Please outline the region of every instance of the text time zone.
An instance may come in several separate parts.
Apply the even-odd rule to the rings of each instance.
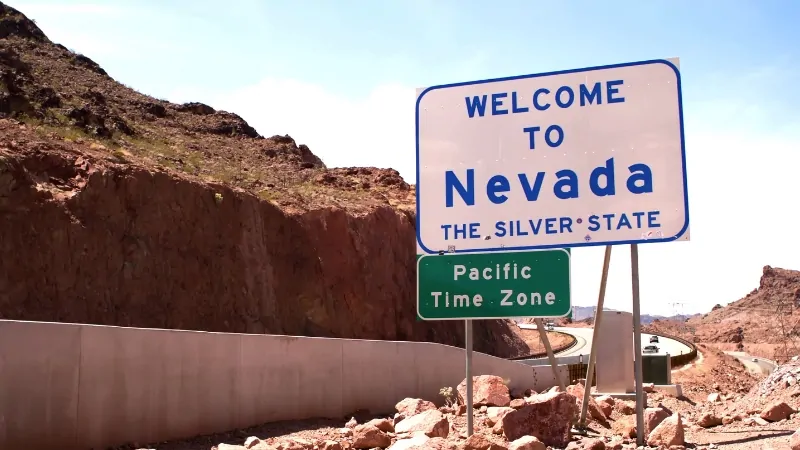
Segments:
[[[489,300],[489,303],[501,306],[541,306],[543,303],[547,305],[554,305],[556,301],[556,295],[552,292],[547,292],[543,295],[539,292],[515,292],[510,289],[501,289],[496,297],[486,299],[480,294],[468,295],[470,294],[452,294],[449,292],[430,292],[434,302],[434,308],[460,308],[479,307],[483,306],[485,300]]]

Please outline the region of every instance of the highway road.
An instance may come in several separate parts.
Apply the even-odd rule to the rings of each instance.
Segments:
[[[559,357],[574,357],[580,355],[589,355],[591,349],[593,333],[593,328],[554,327],[553,331],[557,331],[572,335],[576,338],[577,342],[575,346],[563,352],[555,353]],[[650,354],[663,354],[678,355],[682,353],[687,353],[691,351],[689,347],[678,341],[661,336],[659,336],[659,342],[652,344],[648,341],[654,335],[642,333],[642,347],[650,345],[655,345],[659,348],[659,352]],[[519,328],[536,330],[536,324],[519,324]]]
[[[744,352],[725,351],[725,353],[735,358],[744,364],[747,369],[752,373],[760,375],[768,375],[772,373],[778,365],[775,362],[750,355]]]

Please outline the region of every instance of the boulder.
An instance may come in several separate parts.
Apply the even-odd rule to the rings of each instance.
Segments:
[[[416,398],[406,398],[396,404],[395,408],[399,414],[407,418],[425,411],[430,410],[437,409],[435,404],[429,401]]]
[[[590,417],[604,424],[607,424],[607,415],[600,407],[594,398],[590,396],[588,401],[589,401],[587,409]],[[566,392],[576,397],[578,408],[581,408],[583,399],[585,394],[585,389],[582,383],[577,383],[579,384],[567,386]]]
[[[610,418],[613,412],[614,407],[614,403],[615,403],[613,398],[607,395],[602,395],[604,396],[599,396],[594,399],[598,407],[603,413],[606,417]]]
[[[445,438],[448,436],[450,427],[448,419],[442,413],[435,409],[425,411],[407,418],[400,422],[395,427],[395,431],[398,435],[403,434],[412,434],[416,432],[421,432],[430,437],[440,437]]]
[[[763,419],[772,422],[780,421],[788,418],[795,410],[786,403],[782,401],[774,401],[765,407],[761,412],[759,416]]]
[[[680,446],[684,445],[684,435],[683,424],[679,413],[676,413],[671,416],[663,420],[650,434],[647,438],[647,444],[652,447],[661,447]]]
[[[709,428],[721,425],[723,424],[723,420],[711,412],[707,412],[702,414],[696,422],[698,426],[705,428]]]
[[[508,450],[506,446],[488,439],[485,435],[476,433],[468,437],[464,445],[463,450]]]
[[[491,407],[487,409],[487,416],[485,421],[488,426],[493,426],[499,421],[508,413],[516,409],[509,407]]]
[[[644,436],[648,436],[661,422],[670,416],[669,412],[662,408],[646,408],[644,412],[644,424],[645,428],[644,432]]]
[[[571,441],[571,426],[578,413],[576,398],[572,395],[564,392],[558,392],[532,396],[527,405],[521,408],[508,413],[502,419],[503,432],[508,441],[513,441],[527,435],[534,436],[545,444],[554,447],[564,447]]]
[[[496,422],[492,428],[492,433],[494,434],[501,435],[504,433],[503,424],[502,420],[500,420]]]
[[[546,450],[546,445],[534,436],[523,436],[509,443],[508,450]]]
[[[353,447],[357,449],[386,448],[391,444],[391,437],[387,434],[376,427],[375,425],[367,423],[368,424],[357,425],[353,430]]]
[[[508,406],[511,400],[509,390],[501,377],[492,375],[473,376],[473,406]],[[457,387],[458,396],[459,402],[465,404],[467,380],[465,378]]]

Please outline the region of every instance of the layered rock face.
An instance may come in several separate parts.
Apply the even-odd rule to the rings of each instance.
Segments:
[[[225,187],[198,183],[162,172],[133,167],[97,167],[90,157],[72,152],[75,148],[34,141],[6,120],[0,130],[18,136],[17,146],[0,150],[0,253],[0,313],[4,318],[130,326],[358,338],[431,341],[463,346],[463,323],[416,321],[415,309],[414,218],[387,206],[357,217],[341,209],[327,208],[292,216],[250,194]],[[502,355],[517,350],[505,322],[489,321],[476,324],[476,350]]]

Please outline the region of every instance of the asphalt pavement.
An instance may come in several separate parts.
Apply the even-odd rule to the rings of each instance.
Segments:
[[[569,349],[563,352],[555,353],[559,357],[573,357],[581,355],[590,355],[593,335],[593,328],[554,327],[553,330],[572,335],[576,338],[576,345]],[[642,343],[642,348],[649,345],[656,345],[660,351],[650,354],[664,354],[677,355],[690,352],[690,348],[681,342],[662,336],[658,336],[659,343],[650,343],[650,339],[653,335],[652,334],[642,333],[641,337]],[[535,330],[536,324],[519,324],[520,328]]]
[[[725,351],[724,353],[734,357],[745,365],[746,368],[752,373],[760,375],[768,375],[772,373],[778,365],[775,362],[750,355],[744,352]]]

